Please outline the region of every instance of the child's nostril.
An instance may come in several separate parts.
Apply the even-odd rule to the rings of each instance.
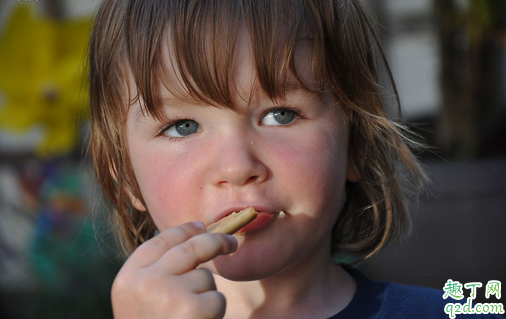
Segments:
[[[246,184],[248,184],[254,182],[258,179],[258,176],[254,175],[256,176],[252,176],[250,177],[246,180]]]

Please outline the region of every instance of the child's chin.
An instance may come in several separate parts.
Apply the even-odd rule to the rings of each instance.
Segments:
[[[236,258],[239,256],[221,256],[213,259],[213,264],[214,272],[227,280],[236,281],[252,281],[266,279],[280,272],[280,267],[276,267],[276,263],[268,262],[259,263],[259,261],[253,262],[247,258]]]

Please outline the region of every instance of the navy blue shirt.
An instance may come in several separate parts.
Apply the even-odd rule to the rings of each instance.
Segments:
[[[444,299],[442,297],[445,291],[425,287],[411,286],[388,282],[379,282],[373,281],[357,270],[348,270],[357,282],[357,290],[350,304],[338,314],[328,319],[408,319],[443,318],[448,319],[449,315],[444,312],[446,303],[465,303],[465,300],[459,301],[450,298]],[[455,318],[468,319],[477,318],[484,319],[486,318],[503,319],[505,318],[497,314],[456,314]]]

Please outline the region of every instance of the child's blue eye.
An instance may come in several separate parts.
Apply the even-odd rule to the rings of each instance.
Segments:
[[[262,124],[267,125],[287,125],[293,122],[297,114],[293,111],[288,109],[275,109],[275,110],[268,112],[262,119]]]
[[[175,123],[175,124],[171,126],[163,132],[164,134],[170,137],[185,137],[195,133],[199,130],[199,124],[196,122],[192,120],[182,120]]]

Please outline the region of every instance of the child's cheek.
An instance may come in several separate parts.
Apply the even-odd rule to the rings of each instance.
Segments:
[[[274,151],[276,159],[277,171],[285,176],[287,185],[297,185],[302,193],[318,193],[320,197],[321,195],[329,192],[329,187],[334,187],[344,182],[347,157],[346,131],[342,130],[335,131],[325,128],[316,128],[303,132],[299,135],[296,142],[281,141],[277,142],[277,146],[269,148]]]
[[[200,193],[198,175],[194,173],[198,166],[192,164],[191,154],[186,158],[185,154],[176,154],[161,150],[158,152],[149,152],[150,156],[145,156],[143,163],[138,165],[137,176],[143,196],[148,207],[147,207],[157,226],[161,230],[194,220],[200,220],[201,216],[196,215],[201,210],[199,197]]]

